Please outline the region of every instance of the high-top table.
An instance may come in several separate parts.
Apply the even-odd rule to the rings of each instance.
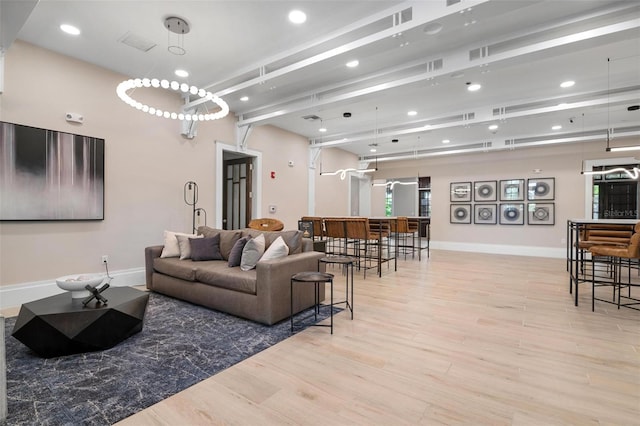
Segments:
[[[107,349],[112,347],[142,330],[149,293],[128,287],[110,287],[101,294],[108,300],[107,304],[91,302],[85,307],[82,303],[82,299],[72,299],[71,294],[67,292],[31,302],[22,305],[13,330],[12,335],[39,355],[46,358]]]

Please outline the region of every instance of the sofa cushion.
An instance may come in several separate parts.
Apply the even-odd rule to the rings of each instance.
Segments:
[[[288,247],[281,236],[276,239],[264,253],[260,260],[261,261],[271,260],[276,259],[282,258],[287,256],[289,252],[289,248]]]
[[[164,230],[164,246],[160,258],[180,257],[180,250],[178,242],[176,235],[190,236],[194,238],[195,234],[180,233],[172,231],[168,231]]]
[[[243,236],[248,235],[255,237],[263,233],[265,237],[265,248],[268,249],[273,242],[279,237],[281,236],[286,244],[289,248],[289,254],[302,253],[302,231],[296,230],[265,232],[246,228],[242,230]]]
[[[200,263],[196,273],[196,280],[202,283],[218,287],[250,294],[256,294],[256,283],[257,279],[255,270],[244,272],[239,267],[229,268],[226,262],[214,261]]]
[[[207,238],[195,238],[190,240],[191,246],[191,259],[194,261],[217,260],[224,260],[220,251],[220,234],[218,234],[213,237]]]
[[[244,247],[242,252],[240,268],[244,271],[248,271],[254,268],[264,253],[265,251],[265,238],[263,234],[256,237],[249,240]]]
[[[228,260],[231,250],[236,242],[241,236],[241,231],[237,230],[225,230],[217,229],[206,226],[200,226],[198,229],[198,233],[204,235],[205,238],[214,236],[218,234],[220,235],[220,251],[222,255],[224,260]]]
[[[202,235],[190,236],[186,235],[176,234],[176,238],[178,242],[180,253],[179,258],[182,260],[191,258],[191,245],[190,240],[195,238],[202,239],[203,237]]]
[[[153,267],[155,271],[177,278],[189,281],[196,281],[196,274],[197,266],[192,263],[194,262],[187,260],[181,260],[175,256],[171,258],[155,258],[153,261]]]
[[[228,267],[235,267],[240,266],[241,262],[242,253],[245,245],[251,238],[250,236],[246,236],[239,239],[234,245],[229,255],[228,260]]]

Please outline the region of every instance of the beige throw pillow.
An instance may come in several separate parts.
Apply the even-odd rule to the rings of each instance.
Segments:
[[[168,231],[164,230],[164,246],[160,258],[176,257],[180,257],[180,249],[176,235],[181,235],[185,236],[196,237],[196,234],[191,234]]]
[[[242,253],[240,268],[244,271],[248,271],[254,268],[264,253],[265,251],[265,238],[263,234],[262,234],[248,241],[244,247]]]

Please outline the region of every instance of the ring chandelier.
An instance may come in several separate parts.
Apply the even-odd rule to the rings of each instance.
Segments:
[[[222,99],[208,91],[187,84],[174,81],[144,78],[137,78],[123,81],[117,87],[116,91],[119,98],[124,102],[132,107],[155,116],[173,119],[192,121],[206,121],[220,119],[226,116],[229,112],[229,108],[226,102]],[[193,114],[178,112],[165,111],[142,103],[132,98],[127,92],[132,89],[148,87],[158,88],[191,94],[215,103],[221,110],[215,113],[199,114]]]

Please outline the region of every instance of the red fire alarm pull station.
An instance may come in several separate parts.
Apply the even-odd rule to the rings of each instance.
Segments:
[[[275,171],[271,171],[270,173],[270,177],[273,179],[275,179],[276,175],[276,172]]]

